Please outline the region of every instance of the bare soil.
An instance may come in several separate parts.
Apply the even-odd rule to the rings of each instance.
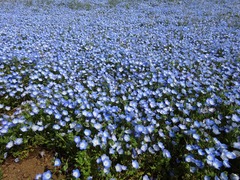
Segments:
[[[28,157],[16,163],[14,160],[16,159],[11,157],[7,158],[5,162],[1,165],[0,164],[0,168],[2,171],[2,180],[34,180],[37,174],[41,174],[46,171],[49,170],[53,171],[54,170],[53,161],[54,154],[52,152],[46,151],[43,149],[36,149],[32,152],[30,152]],[[52,179],[57,179],[57,180],[61,179],[65,179],[62,175],[58,176],[55,174],[53,174]]]

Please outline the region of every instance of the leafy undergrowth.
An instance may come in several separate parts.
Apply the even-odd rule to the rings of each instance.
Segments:
[[[127,8],[119,3],[114,7],[104,6],[91,10],[75,10],[57,7],[62,11],[55,12],[55,8],[45,10],[48,14],[37,12],[28,7],[18,9],[18,16],[14,16],[15,11],[6,7],[2,8],[0,27],[0,39],[4,48],[0,51],[0,158],[3,168],[11,157],[18,163],[23,163],[29,159],[32,150],[40,148],[50,152],[49,160],[52,165],[35,175],[37,179],[77,179],[176,179],[206,179],[210,178],[233,179],[239,177],[240,121],[240,85],[239,33],[236,26],[231,23],[235,12],[231,6],[229,11],[224,3],[215,5],[211,2],[205,2],[200,9],[193,1],[187,7],[180,3],[168,3],[153,1],[149,3],[140,3]],[[233,14],[217,19],[224,8]]]

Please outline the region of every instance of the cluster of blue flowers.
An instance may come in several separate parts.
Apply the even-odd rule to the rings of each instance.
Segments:
[[[231,168],[231,160],[239,158],[240,142],[239,126],[240,128],[240,33],[235,21],[235,13],[234,6],[237,2],[217,4],[207,1],[200,5],[193,2],[186,4],[161,3],[153,1],[138,4],[128,9],[122,6],[111,9],[102,6],[89,11],[74,11],[64,8],[58,9],[52,6],[48,13],[39,13],[30,8],[19,9],[4,7],[0,10],[0,40],[1,44],[0,53],[0,137],[8,134],[10,129],[19,128],[21,134],[5,143],[6,151],[20,145],[24,142],[24,133],[33,132],[37,133],[50,130],[59,132],[63,137],[70,133],[74,134],[72,141],[81,152],[91,148],[98,148],[106,152],[95,160],[107,175],[112,170],[118,173],[132,169],[142,168],[140,159],[146,154],[159,155],[163,158],[170,159],[177,163],[186,163],[190,165],[189,172],[193,173],[205,168],[212,168],[221,179],[227,179],[228,175],[224,171]],[[114,161],[116,155],[122,158],[129,157],[129,151],[131,159],[129,165]],[[50,179],[52,175],[49,170],[42,174],[36,175],[36,179]],[[80,177],[80,168],[72,171],[72,176],[76,178]],[[184,143],[181,152],[175,153],[179,143]],[[61,166],[61,159],[55,159],[54,166]],[[237,174],[232,173],[231,177],[240,178]],[[142,179],[149,179],[148,175],[144,175]]]

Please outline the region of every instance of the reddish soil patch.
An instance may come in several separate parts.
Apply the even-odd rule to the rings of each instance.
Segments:
[[[3,180],[34,180],[37,174],[41,174],[45,171],[48,170],[52,170],[54,169],[53,164],[53,153],[44,150],[38,149],[37,149],[30,153],[28,157],[16,163],[14,158],[8,158],[0,167],[2,170],[3,176]],[[53,175],[52,178],[55,179],[64,179],[64,177]],[[45,152],[43,153],[40,152]]]

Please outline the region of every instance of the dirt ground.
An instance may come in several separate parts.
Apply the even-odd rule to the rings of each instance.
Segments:
[[[53,164],[53,153],[46,151],[42,149],[37,149],[30,153],[28,157],[16,163],[14,158],[8,158],[0,167],[2,171],[2,175],[3,179],[1,180],[34,180],[37,174],[42,174],[44,171],[51,170],[52,173],[54,169]],[[52,177],[52,179],[64,179],[64,177],[60,176],[56,176],[55,173]]]

